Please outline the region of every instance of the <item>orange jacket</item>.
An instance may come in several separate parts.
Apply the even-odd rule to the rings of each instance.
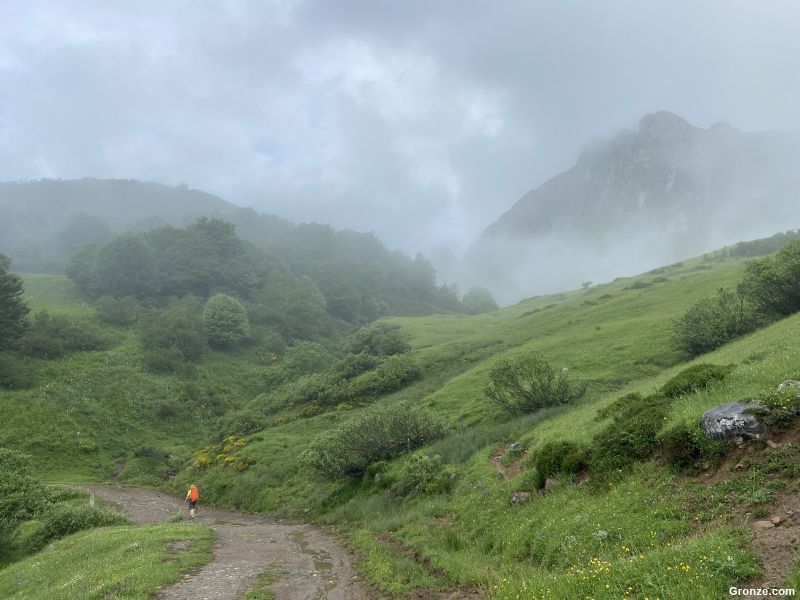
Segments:
[[[196,503],[200,497],[198,488],[194,485],[192,485],[187,493],[186,499]]]

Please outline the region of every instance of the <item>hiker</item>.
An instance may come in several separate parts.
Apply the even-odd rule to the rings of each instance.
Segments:
[[[192,484],[186,495],[186,502],[190,505],[189,514],[189,518],[194,520],[195,514],[195,510],[196,504],[199,500],[199,491],[196,485]]]

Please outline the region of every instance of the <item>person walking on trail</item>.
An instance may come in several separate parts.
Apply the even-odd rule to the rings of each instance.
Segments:
[[[186,502],[190,505],[189,514],[189,518],[194,520],[195,516],[195,511],[196,505],[200,498],[199,491],[196,485],[192,484],[189,489],[186,496]]]

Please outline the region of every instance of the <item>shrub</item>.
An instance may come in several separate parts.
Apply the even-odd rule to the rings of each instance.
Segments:
[[[250,327],[247,312],[239,300],[225,294],[216,294],[207,301],[203,313],[203,320],[207,339],[212,346],[223,348],[237,345],[250,336]]]
[[[785,426],[793,421],[800,413],[800,390],[790,387],[779,391],[763,393],[755,400],[764,409],[761,412],[761,418],[767,426]]]
[[[255,433],[264,429],[268,423],[266,417],[262,414],[253,410],[240,410],[228,413],[222,416],[217,423],[217,432],[220,439],[230,436],[246,436]]]
[[[29,542],[31,551],[42,547],[52,540],[61,538],[76,532],[102,526],[130,524],[130,522],[126,517],[116,512],[109,510],[87,505],[54,504],[46,506],[36,519],[42,524],[31,537]]]
[[[462,301],[464,305],[471,313],[476,314],[484,313],[498,310],[498,306],[490,291],[482,287],[471,287],[463,297]]]
[[[692,426],[682,423],[672,427],[661,435],[659,441],[663,455],[669,465],[681,472],[690,474],[696,472],[700,462],[707,461],[717,464],[723,458],[726,446],[722,443],[713,441],[696,425]]]
[[[719,289],[715,298],[704,298],[692,305],[683,316],[673,322],[673,343],[676,349],[688,356],[695,356],[715,349],[729,341],[756,329],[763,320],[745,294],[739,290],[735,291]]]
[[[547,478],[558,474],[573,475],[578,473],[586,468],[588,460],[588,454],[586,450],[571,442],[565,441],[550,442],[541,447],[533,456],[532,465],[536,470],[535,486],[541,489],[545,484]]]
[[[687,368],[683,370],[663,385],[662,392],[667,397],[673,398],[688,394],[705,389],[715,383],[723,380],[733,369],[735,365],[729,365],[725,366],[706,363],[701,363]]]
[[[71,352],[100,350],[109,347],[109,339],[100,332],[95,325],[85,322],[79,322],[60,315],[51,315],[45,311],[37,313],[27,330],[19,339],[18,346],[21,352],[29,356],[34,356],[42,358],[55,358],[62,357]]]
[[[354,400],[374,398],[401,389],[411,382],[421,377],[421,371],[415,360],[406,354],[389,356],[379,363],[377,367],[351,380],[348,389],[348,396]]]
[[[31,366],[26,364],[26,360],[16,353],[0,351],[0,390],[6,389],[7,390],[22,389],[31,387],[34,383]]]
[[[611,418],[612,422],[593,438],[590,450],[590,467],[594,472],[605,473],[622,469],[636,462],[649,457],[658,446],[658,435],[669,407],[669,400],[661,396],[652,396],[644,398],[637,394],[630,394],[622,397],[598,413],[599,418]]]
[[[317,373],[300,378],[287,386],[288,396],[292,405],[308,405],[315,404],[319,406],[333,406],[347,400],[347,392],[343,381],[334,375],[327,373]]]
[[[187,298],[173,303],[166,309],[150,313],[141,319],[139,336],[145,352],[145,364],[154,370],[163,371],[182,369],[182,363],[199,361],[207,350],[203,323],[200,317],[201,305],[196,299]]]
[[[455,471],[450,467],[445,467],[440,456],[436,455],[429,455],[421,452],[413,455],[401,468],[399,475],[393,487],[394,492],[404,495],[411,493],[430,494],[446,493],[450,490],[455,479]]]
[[[534,412],[545,407],[569,403],[581,397],[586,391],[585,385],[575,385],[569,382],[566,372],[562,370],[557,374],[540,352],[533,352],[513,360],[501,359],[495,363],[489,374],[490,384],[484,388],[484,393],[490,402],[512,413]]]
[[[773,256],[751,262],[747,265],[742,286],[748,296],[761,312],[779,316],[785,316],[800,311],[800,240],[795,240],[786,244]]]
[[[359,330],[344,341],[342,347],[344,351],[353,354],[366,353],[373,356],[391,356],[409,351],[410,347],[400,333],[399,326],[391,326],[384,323],[376,323]]]
[[[132,296],[127,296],[120,298],[115,298],[109,295],[98,298],[95,304],[95,309],[98,316],[103,322],[113,325],[123,326],[127,326],[135,324],[142,313],[142,307],[138,300]]]
[[[371,355],[365,352],[355,354],[348,354],[343,358],[339,362],[335,367],[335,372],[343,378],[350,379],[370,370],[374,368],[381,362],[379,357]]]
[[[363,474],[370,464],[406,453],[443,436],[447,430],[445,423],[435,415],[419,408],[398,404],[399,405],[375,407],[360,414],[336,428],[315,438],[303,456],[304,463],[321,475],[333,479],[342,476],[355,476]]]
[[[306,341],[297,341],[287,349],[281,366],[285,372],[286,380],[301,375],[320,372],[328,368],[333,361],[334,357],[331,352],[319,343]]]
[[[9,449],[0,448],[0,557],[9,546],[14,531],[19,524],[26,520],[30,519],[46,505],[48,497],[46,489],[39,480],[33,477],[31,469],[31,457]]]

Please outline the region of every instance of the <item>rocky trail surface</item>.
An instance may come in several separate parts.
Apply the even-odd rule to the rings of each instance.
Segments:
[[[275,581],[270,588],[276,600],[371,600],[377,595],[360,584],[351,563],[351,557],[335,540],[319,529],[306,525],[286,525],[266,516],[206,507],[199,505],[196,520],[214,530],[216,534],[212,561],[198,570],[185,574],[182,580],[160,591],[155,597],[160,600],[235,600],[253,586],[261,573],[268,571],[273,574]],[[163,522],[187,512],[186,506],[180,499],[152,490],[106,485],[87,485],[83,487],[104,501],[115,506],[137,523],[148,524]]]

